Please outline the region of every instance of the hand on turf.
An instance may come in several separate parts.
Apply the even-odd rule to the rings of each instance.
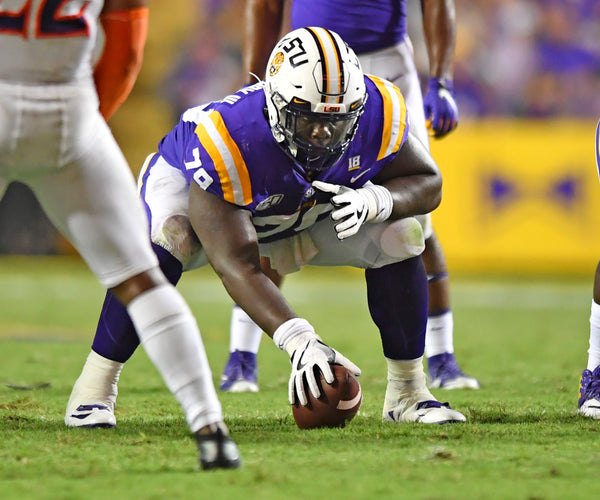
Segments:
[[[291,356],[292,371],[289,382],[289,400],[290,404],[294,404],[297,396],[299,401],[302,406],[306,406],[308,402],[307,396],[305,390],[305,380],[310,391],[315,398],[319,398],[321,394],[318,382],[318,371],[314,368],[318,368],[323,375],[326,382],[330,384],[334,382],[334,376],[330,364],[340,364],[348,369],[358,377],[362,371],[353,363],[334,349],[317,339],[313,338],[304,342],[298,346]]]
[[[334,194],[330,201],[334,208],[331,214],[332,221],[341,221],[334,226],[339,240],[342,240],[357,233],[364,222],[371,220],[377,215],[377,203],[373,195],[367,190],[362,188],[354,189],[344,186],[332,184],[320,181],[314,181],[311,186],[324,192]]]
[[[428,84],[428,89],[424,99],[424,108],[426,123],[431,135],[435,137],[442,137],[455,129],[459,122],[458,109],[453,94],[453,85],[451,80],[431,78]]]

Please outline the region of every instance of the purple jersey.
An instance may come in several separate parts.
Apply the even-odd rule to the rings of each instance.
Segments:
[[[372,76],[364,76],[368,98],[354,138],[338,162],[311,180],[304,178],[295,167],[295,163],[282,149],[274,139],[265,114],[265,95],[261,83],[244,88],[220,101],[189,109],[183,114],[179,123],[160,143],[158,151],[169,164],[180,170],[188,183],[194,182],[207,191],[227,201],[250,211],[261,243],[282,239],[309,227],[327,214],[331,207],[328,194],[317,191],[311,186],[313,179],[358,188],[378,173],[396,154],[406,139],[408,132],[406,107],[399,90],[389,82]],[[145,177],[149,174],[151,167],[142,176],[142,192]]]
[[[402,41],[407,32],[407,9],[406,0],[293,0],[291,14],[291,28],[295,29],[308,26],[316,26],[325,27],[339,34],[357,54],[375,51],[396,45]]]

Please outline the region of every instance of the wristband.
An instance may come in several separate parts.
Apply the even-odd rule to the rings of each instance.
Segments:
[[[368,213],[366,221],[371,222],[382,222],[386,220],[390,217],[393,207],[393,199],[390,191],[383,186],[370,183],[366,183],[362,188],[369,199],[368,206]]]
[[[315,332],[314,328],[307,320],[300,318],[292,318],[279,326],[273,334],[273,340],[279,349],[287,351],[290,356],[292,355],[298,344],[302,341],[314,338],[321,340],[319,336]]]

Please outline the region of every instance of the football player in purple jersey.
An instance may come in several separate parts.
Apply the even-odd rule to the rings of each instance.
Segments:
[[[268,257],[273,268],[282,276],[305,266],[353,266],[365,269],[370,313],[379,330],[388,369],[388,381],[382,413],[385,421],[433,423],[464,422],[464,415],[437,401],[427,387],[423,363],[427,310],[427,278],[420,254],[424,247],[423,228],[414,216],[431,212],[441,201],[441,174],[423,144],[409,130],[405,102],[398,88],[388,81],[363,74],[357,56],[334,31],[309,27],[291,31],[276,44],[268,63],[266,79],[215,102],[186,110],[173,130],[160,141],[157,152],[148,157],[139,175],[139,189],[150,221],[152,242],[164,273],[176,284],[182,273],[210,262],[232,299],[291,357],[292,367],[288,389],[289,401],[307,405],[307,390],[318,398],[320,392],[317,382],[320,371],[328,384],[334,382],[330,363],[341,364],[359,376],[360,368],[322,340],[308,320],[297,316],[281,291],[261,269],[260,256]],[[93,354],[107,360],[105,374],[89,376],[87,362],[73,390],[72,400],[80,404],[92,404],[97,400],[116,399],[116,382],[122,367],[138,345],[135,328],[122,305],[107,293],[92,348]]]
[[[591,306],[589,340],[588,358],[586,370],[584,369],[580,378],[579,388],[578,413],[583,416],[595,419],[600,419],[600,261],[595,272],[593,288],[593,298]],[[595,142],[596,160],[596,166],[600,177],[600,120],[596,128]]]
[[[53,223],[73,244],[98,279],[135,325],[136,337],[183,408],[190,430],[196,435],[202,468],[231,468],[240,466],[239,450],[228,434],[196,321],[185,301],[160,270],[158,261],[148,241],[146,217],[136,191],[135,179],[106,122],[128,95],[140,69],[147,28],[148,9],[146,0],[15,0],[1,3],[0,16],[0,197],[11,181],[20,181],[28,185]],[[115,425],[111,398],[68,405],[67,425],[111,427]],[[87,362],[91,373],[111,371],[113,364],[92,352]],[[98,26],[102,27],[105,37],[104,52],[95,68],[92,64]],[[100,377],[98,384],[111,383]]]
[[[412,131],[428,149],[429,135],[442,138],[458,125],[458,111],[453,95],[452,84],[455,37],[455,10],[453,0],[421,0],[424,34],[429,56],[430,76],[427,92],[423,99],[410,41],[407,34],[407,2],[403,0],[374,0],[367,3],[343,0],[294,0],[291,5],[290,19],[292,28],[304,26],[321,26],[337,32],[351,46],[358,56],[364,72],[384,78],[395,84],[403,94],[408,110]],[[462,372],[454,356],[453,321],[450,299],[448,273],[444,253],[431,224],[431,218],[429,214],[418,217],[424,228],[426,245],[422,256],[429,279],[429,314],[426,337],[426,354],[431,387],[447,389],[479,388],[478,380]],[[244,72],[247,84],[254,82],[257,75],[262,75],[268,55],[278,38],[284,20],[285,0],[248,0],[246,8],[244,59]],[[224,370],[220,386],[221,390],[237,392],[258,390],[256,357],[262,335],[261,329],[239,307],[234,306],[231,319],[230,356]],[[263,268],[277,285],[281,285],[282,277],[270,268],[268,259],[262,258]]]

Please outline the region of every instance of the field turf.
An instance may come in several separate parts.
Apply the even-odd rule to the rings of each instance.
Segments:
[[[385,366],[378,335],[367,312],[363,275],[355,270],[307,269],[288,278],[283,289],[299,315],[309,318],[324,339],[362,367],[363,402],[359,415],[344,429],[305,431],[296,429],[287,400],[288,359],[265,335],[259,355],[259,394],[220,394],[226,420],[243,456],[243,469],[232,471],[199,472],[195,448],[179,407],[140,348],[123,370],[117,409],[118,427],[111,430],[66,429],[63,422],[65,404],[90,348],[103,291],[80,261],[72,258],[3,258],[0,262],[0,499],[250,499],[511,499],[536,500],[593,498],[597,494],[600,453],[600,422],[576,416],[578,378],[586,363],[592,275],[582,279],[489,279],[454,276],[452,283],[457,357],[465,371],[481,379],[480,391],[433,391],[440,400],[449,402],[467,416],[468,423],[442,426],[381,423],[381,412],[385,383]],[[198,318],[216,384],[227,357],[230,300],[209,268],[185,274],[180,288]]]

